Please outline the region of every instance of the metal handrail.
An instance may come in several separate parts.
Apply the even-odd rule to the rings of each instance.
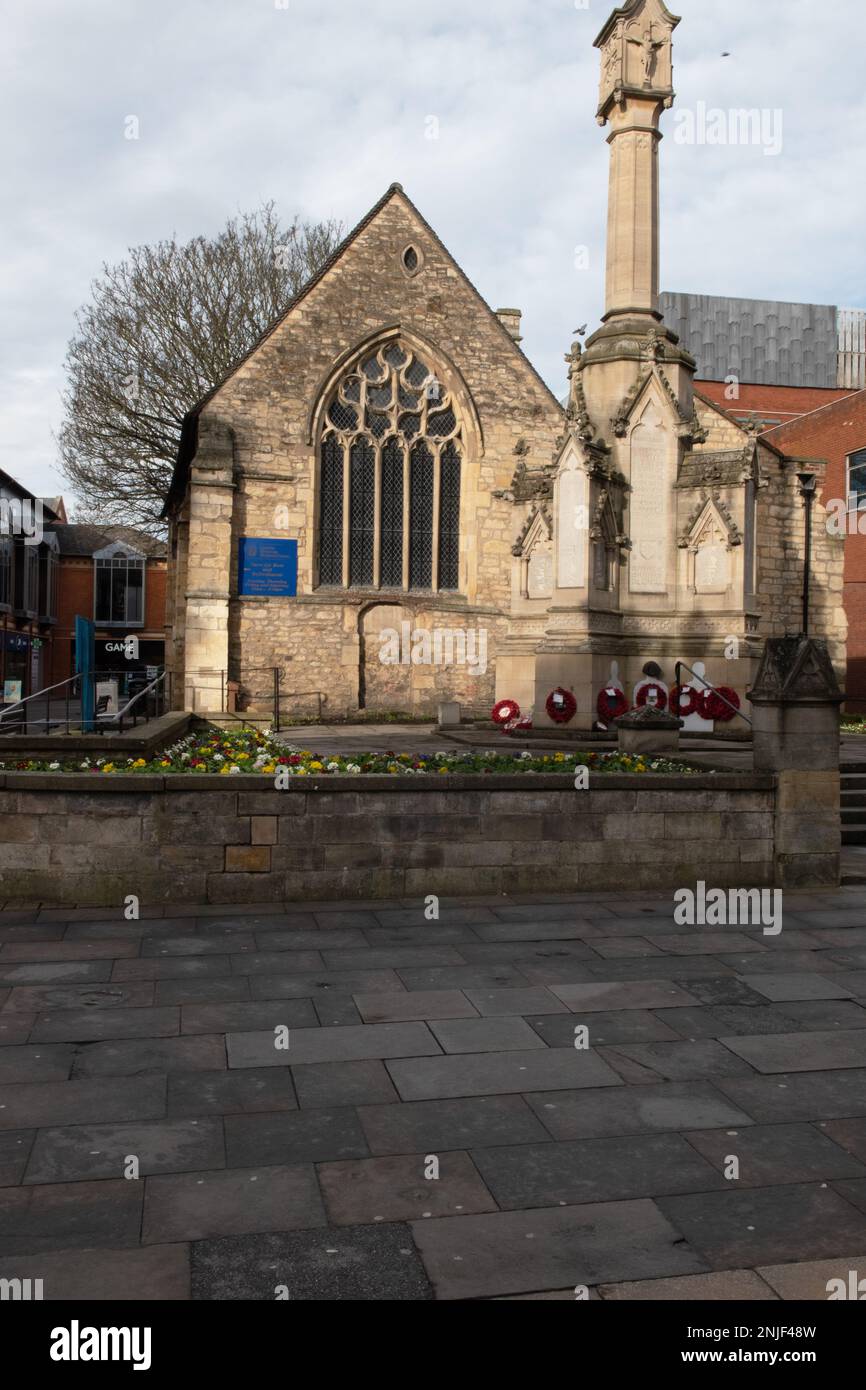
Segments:
[[[162,682],[166,681],[167,671],[163,670],[161,674],[131,698],[123,708],[114,713],[94,714],[95,721],[104,721],[108,723],[117,723],[121,733],[124,718],[136,703]]]
[[[718,697],[735,715],[741,717],[751,728],[754,722],[727,699],[711,682],[700,676],[685,662],[677,661],[675,668],[675,679],[677,691],[681,690],[681,680],[680,675],[681,669],[686,669],[701,686],[713,691]],[[676,712],[676,717],[680,717],[679,708]]]
[[[53,690],[60,689],[79,680],[81,675],[76,675],[43,689],[0,711],[0,723],[6,715],[22,708],[31,701],[46,696]]]

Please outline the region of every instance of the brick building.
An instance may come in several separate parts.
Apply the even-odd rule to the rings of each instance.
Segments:
[[[164,665],[165,643],[166,543],[130,527],[59,523],[49,527],[57,548],[58,572],[56,615],[49,667],[44,684],[60,683],[75,672],[74,621],[78,615],[95,621],[95,664],[97,672],[143,673],[149,667]],[[139,654],[128,659],[124,653],[124,638],[136,636]]]

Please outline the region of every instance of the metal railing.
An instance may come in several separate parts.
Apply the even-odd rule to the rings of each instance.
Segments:
[[[133,727],[137,727],[139,712],[136,708],[138,702],[153,692],[158,692],[153,702],[155,708],[150,713],[145,706],[143,722],[147,722],[152,718],[159,718],[167,709],[166,692],[170,687],[170,675],[164,669],[157,677],[129,699],[126,704],[116,712],[96,712],[94,717],[97,727],[102,720],[105,727],[117,725],[118,732],[123,733],[124,721],[133,710]]]
[[[0,710],[0,737],[41,731],[48,734],[61,729],[67,734],[84,731],[85,720],[82,709],[81,690],[83,678],[80,673],[36,692],[9,706]],[[119,691],[127,682],[127,688],[121,698],[127,701],[117,712],[101,711],[96,707],[92,723],[96,733],[116,723],[122,733],[124,721],[133,710],[133,726],[161,716],[169,708],[170,674],[164,671],[154,680],[129,695],[128,682],[135,682],[136,672],[126,669],[122,671],[95,671],[89,674],[93,684],[117,681]],[[156,698],[142,710],[138,706],[142,697],[158,689]],[[45,710],[42,717],[30,713],[31,708]],[[63,691],[62,696],[51,698],[56,691]],[[56,705],[61,708],[56,712],[52,709]]]
[[[700,676],[685,662],[677,661],[675,668],[675,684],[678,692],[682,689],[681,670],[685,669],[703,689],[711,690],[733,714],[741,718],[751,727],[754,722],[729,700],[710,682],[704,677]],[[676,711],[671,711],[678,717],[682,717],[678,708]]]
[[[284,688],[284,668],[270,666],[259,668],[244,667],[236,678],[225,669],[205,668],[185,671],[184,707],[199,713],[217,713],[237,719],[239,723],[253,727],[249,720],[257,716],[249,711],[259,710],[270,715],[270,723],[275,732],[281,731],[283,718],[291,708],[291,703],[302,699],[315,700],[318,720],[322,719],[328,694],[319,690],[286,692]],[[258,681],[257,676],[264,676],[270,679]],[[249,719],[243,718],[249,712]]]

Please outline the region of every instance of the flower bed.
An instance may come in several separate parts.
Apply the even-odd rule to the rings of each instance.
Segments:
[[[228,732],[208,726],[171,746],[152,759],[123,759],[43,760],[31,759],[0,762],[0,772],[44,772],[90,774],[98,777],[134,774],[183,775],[188,774],[228,776],[241,773],[302,777],[383,775],[416,776],[457,774],[572,773],[576,767],[589,767],[593,772],[691,774],[693,769],[675,761],[624,754],[583,751],[538,755],[527,752],[439,752],[427,754],[357,752],[350,755],[329,756],[289,747],[268,734],[250,729]]]

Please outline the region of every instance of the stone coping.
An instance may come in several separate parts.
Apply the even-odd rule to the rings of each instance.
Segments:
[[[115,730],[89,734],[79,733],[67,735],[9,734],[0,738],[0,762],[11,758],[44,757],[68,758],[88,754],[122,754],[129,756],[161,749],[172,744],[188,732],[196,716],[184,711],[174,711],[134,726],[130,724],[122,734]]]
[[[270,776],[243,773],[226,777],[219,774],[184,775],[13,772],[0,775],[0,789],[37,792],[141,793],[178,792],[274,791],[275,795],[382,792],[405,793],[487,791],[534,792],[568,790],[574,786],[573,774],[433,774],[410,777],[403,775],[369,775],[293,778],[288,789],[277,791]],[[776,786],[775,773],[697,773],[693,775],[598,773],[590,791],[606,790],[685,791],[768,791]]]

